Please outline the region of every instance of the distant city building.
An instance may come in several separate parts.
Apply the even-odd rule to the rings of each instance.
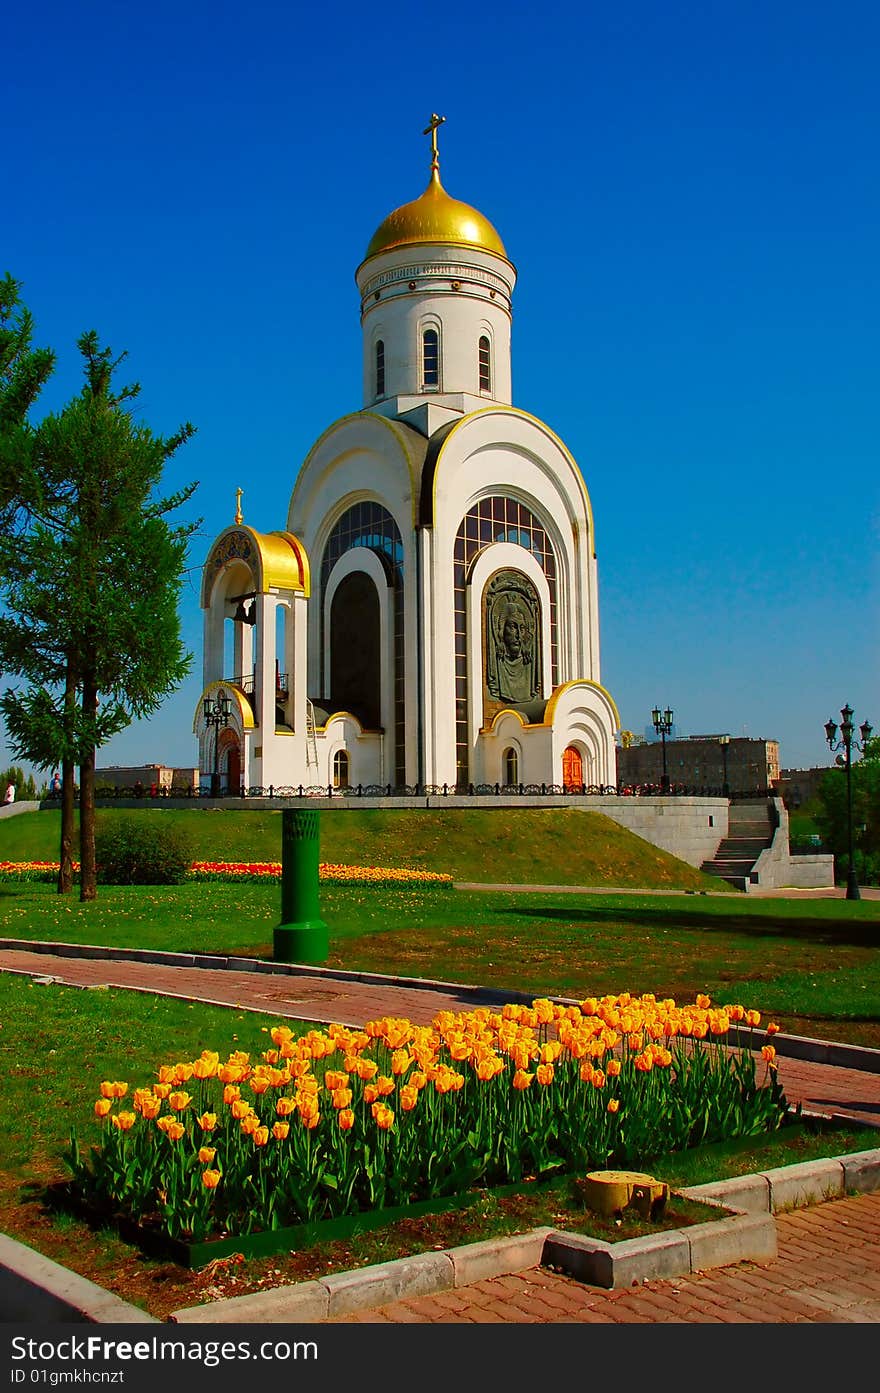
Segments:
[[[726,784],[732,793],[775,787],[780,778],[778,741],[732,736],[723,741],[721,733],[666,740],[666,766],[670,782],[694,788],[721,789]],[[618,783],[623,785],[660,784],[663,772],[663,748],[658,740],[617,750]]]
[[[151,793],[154,788],[157,794],[167,796],[174,790],[188,793],[198,789],[199,780],[198,769],[191,767],[171,767],[154,764],[141,766],[112,766],[96,769],[95,774],[96,793],[100,795],[102,789],[126,789],[137,792]]]
[[[834,766],[823,766],[804,769],[785,769],[781,770],[779,789],[787,808],[798,808],[817,797],[823,779]]]

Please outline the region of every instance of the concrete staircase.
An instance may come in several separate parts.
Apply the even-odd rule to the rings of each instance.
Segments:
[[[719,844],[713,859],[702,862],[702,872],[720,877],[744,892],[748,890],[750,874],[761,852],[772,843],[774,829],[768,799],[730,804],[728,834]]]

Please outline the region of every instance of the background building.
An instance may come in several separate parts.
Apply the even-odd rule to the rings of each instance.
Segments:
[[[780,778],[778,741],[727,736],[724,744],[721,735],[697,735],[679,739],[666,739],[666,765],[671,784],[681,784],[694,789],[706,788],[721,791],[726,783],[732,793],[775,788]],[[660,784],[663,771],[663,746],[658,740],[617,750],[618,781],[622,784]]]

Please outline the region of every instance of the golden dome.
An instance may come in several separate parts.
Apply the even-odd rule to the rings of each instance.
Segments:
[[[468,204],[450,197],[441,184],[438,170],[434,166],[427,189],[419,198],[395,210],[386,217],[372,237],[366,252],[365,260],[396,247],[411,244],[435,243],[471,246],[508,258],[500,235],[486,217]]]

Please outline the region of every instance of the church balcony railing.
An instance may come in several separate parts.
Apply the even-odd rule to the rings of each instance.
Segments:
[[[230,685],[235,686],[241,690],[253,708],[255,696],[255,673],[247,673],[222,678],[222,681]],[[286,700],[289,694],[289,676],[285,673],[276,672],[275,694],[277,699]]]

